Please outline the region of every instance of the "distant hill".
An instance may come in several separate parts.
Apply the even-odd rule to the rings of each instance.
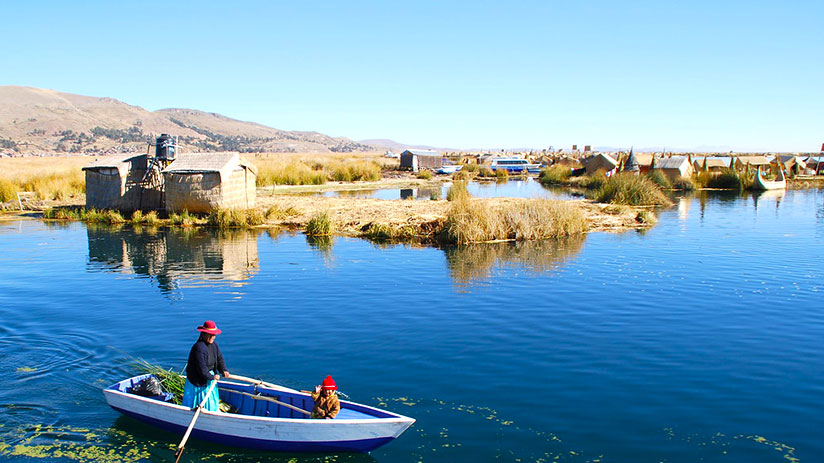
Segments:
[[[360,140],[357,142],[367,145],[374,146],[398,152],[410,149],[426,150],[443,151],[462,151],[457,149],[444,148],[440,148],[424,145],[409,145],[386,139],[369,139],[365,140]]]
[[[15,86],[0,86],[0,153],[86,153],[103,154],[137,152],[146,152],[146,142],[162,132],[177,136],[183,149],[203,151],[276,152],[336,152],[373,151],[381,148],[345,138],[334,138],[315,132],[285,131],[250,122],[236,120],[218,114],[189,109],[167,109],[151,111],[110,98],[92,97],[59,92],[53,90]]]

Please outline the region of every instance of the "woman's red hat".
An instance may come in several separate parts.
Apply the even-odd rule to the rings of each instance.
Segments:
[[[203,332],[208,334],[217,335],[223,331],[217,328],[215,322],[211,320],[207,320],[203,325],[198,327],[196,331]]]
[[[322,385],[322,389],[325,390],[337,390],[337,387],[334,381],[331,376],[328,376],[323,380]]]

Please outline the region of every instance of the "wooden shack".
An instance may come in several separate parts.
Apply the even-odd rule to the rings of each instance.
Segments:
[[[136,156],[132,154],[128,156],[114,157],[109,157],[97,160],[91,164],[82,168],[85,173],[86,195],[86,209],[111,209],[128,212],[143,210],[159,209],[163,207],[161,190],[157,188],[143,188],[142,183],[148,168],[148,158],[146,154]]]
[[[221,152],[219,153],[195,153],[179,154],[175,160],[163,170],[166,208],[170,212],[186,210],[190,212],[209,212],[218,208],[233,209],[243,209],[254,208],[255,202],[257,168],[234,152]]]
[[[400,167],[403,169],[411,169],[413,172],[417,172],[421,169],[437,170],[443,166],[443,158],[442,154],[436,151],[422,150],[404,150],[400,156]]]

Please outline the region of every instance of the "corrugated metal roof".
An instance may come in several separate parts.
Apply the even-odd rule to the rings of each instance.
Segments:
[[[426,150],[406,150],[400,154],[409,153],[420,156],[437,156],[441,158],[442,154],[436,151]]]
[[[680,169],[684,163],[689,164],[688,157],[677,156],[676,157],[657,159],[655,161],[655,169]]]

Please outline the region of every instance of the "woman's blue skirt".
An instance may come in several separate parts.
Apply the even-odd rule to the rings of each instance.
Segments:
[[[196,386],[190,383],[187,378],[184,387],[184,391],[182,399],[182,406],[193,408],[199,405],[206,396],[208,389],[208,385],[203,387]],[[205,403],[203,409],[207,411],[219,411],[219,394],[217,384],[212,390],[212,391]]]

